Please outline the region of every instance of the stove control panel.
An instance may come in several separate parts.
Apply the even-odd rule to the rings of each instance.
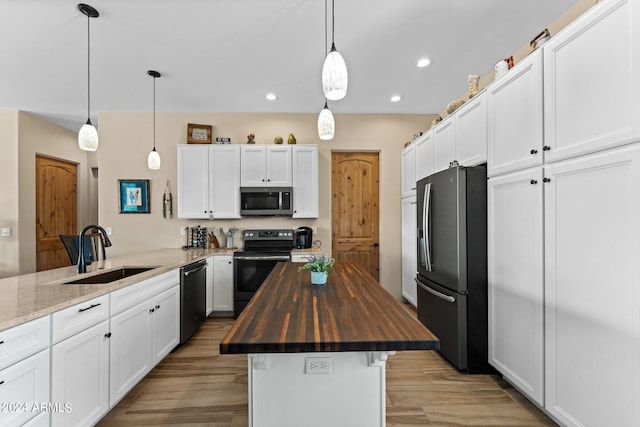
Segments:
[[[294,236],[293,230],[287,229],[278,229],[274,230],[244,230],[243,235],[243,240],[293,240]]]

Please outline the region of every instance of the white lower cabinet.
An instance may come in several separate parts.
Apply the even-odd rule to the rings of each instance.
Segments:
[[[417,308],[417,286],[415,281],[417,272],[417,261],[416,257],[417,239],[417,214],[416,196],[402,198],[402,233],[402,295],[408,302]]]
[[[636,426],[640,416],[640,288],[640,145],[629,146],[545,166],[545,175],[550,181],[545,184],[545,389],[545,409],[566,426]]]
[[[111,408],[121,399],[165,356],[179,343],[179,286],[175,286],[111,318],[110,379],[110,402]]]
[[[0,413],[0,425],[8,427],[20,426],[40,414],[40,404],[50,402],[50,350],[48,348],[0,371],[0,404],[6,405]]]
[[[233,258],[231,255],[227,256],[213,256],[213,312],[233,312],[234,308],[233,281]]]
[[[544,405],[544,334],[543,229],[543,182],[541,167],[490,178],[488,182],[488,299],[489,321],[489,362],[523,393],[540,406]]]
[[[70,407],[68,411],[52,411],[52,425],[57,426],[92,426],[109,410],[109,320],[105,321],[73,336],[53,346],[51,354],[52,386],[51,401],[60,404],[68,403]]]

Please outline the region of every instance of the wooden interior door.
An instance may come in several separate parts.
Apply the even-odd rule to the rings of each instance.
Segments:
[[[41,271],[70,265],[70,259],[59,237],[60,234],[77,234],[77,200],[76,196],[77,174],[76,164],[40,156],[36,156],[36,270]]]
[[[367,152],[333,152],[332,157],[332,255],[338,261],[350,261],[358,263],[368,270],[373,277],[379,280],[379,154]]]

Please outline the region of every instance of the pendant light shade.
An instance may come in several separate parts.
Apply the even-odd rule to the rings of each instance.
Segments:
[[[153,77],[153,147],[152,151],[148,154],[148,165],[149,169],[156,170],[160,169],[161,164],[160,154],[156,151],[155,143],[156,127],[156,99],[155,80],[162,75],[158,72],[153,70],[149,70],[147,74]]]
[[[322,72],[322,81],[325,98],[332,101],[341,99],[346,96],[348,84],[348,76],[346,64],[342,56],[337,50],[335,44],[335,9],[334,0],[332,0],[332,44],[330,52],[327,55],[324,62]],[[325,19],[326,17],[326,9],[325,11]]]
[[[322,79],[323,89],[325,96],[328,100],[340,100],[346,96],[348,84],[348,75],[345,61],[340,53],[336,50],[334,42],[331,49],[324,62],[322,73]]]
[[[90,18],[97,18],[99,15],[98,11],[93,7],[86,4],[78,4],[77,7],[80,12],[87,16],[87,121],[81,128],[78,134],[78,144],[80,149],[87,151],[96,151],[98,147],[98,134],[96,129],[92,124],[90,118]]]
[[[333,115],[331,111],[328,107],[326,100],[325,99],[325,104],[319,115],[318,120],[318,135],[321,140],[330,140],[334,138],[335,128],[335,121]]]

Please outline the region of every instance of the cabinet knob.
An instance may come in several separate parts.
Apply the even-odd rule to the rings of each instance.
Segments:
[[[155,310],[156,309],[152,308],[148,311],[151,313],[155,312]]]
[[[534,185],[537,184],[537,180],[532,179],[530,182],[530,184]]]
[[[265,182],[265,179],[260,180],[263,182]]]
[[[549,178],[545,178],[547,177],[543,178],[543,182],[547,183],[551,181],[551,179]]]
[[[546,146],[546,144],[543,148],[543,151],[548,151],[552,148],[550,146]]]
[[[161,305],[156,305],[155,308],[157,310],[159,310],[160,306]]]
[[[109,332],[104,335],[106,339],[107,338],[110,338],[112,334],[110,333],[112,332]]]
[[[529,152],[533,155],[537,154],[538,151],[534,149],[533,149]]]
[[[232,261],[228,261],[228,264],[232,264]]]
[[[269,182],[272,180],[268,179],[266,180]]]

